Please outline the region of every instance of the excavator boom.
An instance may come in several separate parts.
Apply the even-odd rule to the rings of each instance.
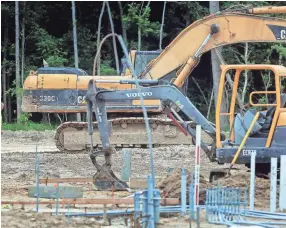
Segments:
[[[221,14],[211,15],[195,22],[183,30],[164,50],[158,57],[147,66],[145,70],[140,76],[140,78],[165,79],[172,72],[181,67],[180,72],[184,75],[177,74],[177,79],[179,80],[173,83],[180,87],[198,63],[198,59],[195,55],[211,32],[211,26],[218,25],[219,31],[213,35],[204,46],[200,54],[201,55],[215,48],[237,43],[252,42],[286,42],[286,20],[284,19],[265,17],[239,13],[223,13]],[[281,11],[284,11],[284,7]]]
[[[286,13],[286,6],[268,6],[266,7],[260,7],[249,9],[248,8],[248,13],[253,14],[271,14],[269,13],[273,14]]]

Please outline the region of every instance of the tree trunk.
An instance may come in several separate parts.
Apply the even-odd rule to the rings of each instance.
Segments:
[[[127,35],[126,28],[123,22],[123,10],[122,5],[120,1],[118,1],[119,8],[121,21],[122,32],[123,38],[126,44],[128,43],[127,39]]]
[[[6,16],[5,18],[5,23],[4,46],[4,50],[3,59],[4,65],[3,63],[2,80],[2,90],[3,94],[4,112],[4,121],[7,122],[8,122],[8,114],[7,99],[6,92],[7,88],[7,84],[6,80],[7,76],[7,70],[6,65],[7,57],[8,39],[8,28],[6,22]]]
[[[106,2],[103,2],[102,9],[101,7],[101,12],[99,18],[98,24],[97,39],[97,50],[98,50],[100,43],[100,36],[101,26],[102,18],[104,11]],[[97,63],[97,75],[100,75],[100,60],[101,58],[99,53],[99,57]]]
[[[242,94],[242,101],[244,104],[245,96],[247,91],[248,79],[248,70],[245,70],[244,72],[245,80],[243,89]],[[244,60],[244,64],[248,64],[249,51],[248,44],[246,41],[245,46]]]
[[[24,80],[24,73],[25,57],[25,28],[26,12],[26,1],[23,1],[23,11],[22,28],[22,39],[21,52],[22,50],[21,59],[21,81],[22,79],[21,84],[23,88]]]
[[[142,39],[141,41],[142,37],[141,24],[138,24],[138,48],[139,52],[141,49],[141,45]],[[148,7],[149,7],[150,3],[150,1],[148,1],[148,2],[143,13],[142,12],[142,15],[140,11],[141,17],[144,17],[145,14]],[[142,8],[144,4],[144,3],[143,1]]]
[[[76,68],[80,67],[78,65],[78,53],[77,42],[77,38],[76,21],[75,3],[76,2],[72,1],[72,14],[73,30],[73,36],[74,50],[75,66]],[[76,120],[79,122],[81,122],[81,115],[80,113],[76,113]]]
[[[16,40],[15,45],[15,50],[16,68],[16,88],[17,106],[17,122],[21,114],[21,94],[19,93],[20,89],[20,70],[19,51],[19,3],[17,0],[15,3],[15,27],[16,31],[15,40]]]
[[[4,112],[7,111],[7,122],[11,123],[12,121],[12,113],[11,100],[11,96],[9,95],[5,95],[6,97],[6,103],[7,103],[5,107],[4,108]],[[6,24],[6,28],[4,40],[4,48],[6,45],[5,51],[6,49],[6,57],[3,58],[7,60],[7,52],[9,43],[8,36],[9,38],[8,31],[9,33],[7,22]],[[8,71],[6,67],[6,79],[5,77],[6,85],[6,89],[9,88],[10,88],[10,69],[11,68],[9,65],[9,69]],[[6,18],[5,19],[6,21]],[[4,104],[5,106],[5,103]]]
[[[22,40],[21,47],[21,53],[22,51],[21,56],[21,84],[23,88],[24,79],[25,57],[25,28],[26,12],[26,3],[27,5],[26,1],[23,1],[23,10],[22,27],[22,32],[21,36],[22,34],[21,40],[22,38],[21,42]]]
[[[115,59],[116,67],[117,75],[119,75],[120,74],[119,63],[117,49],[116,43],[116,39],[113,35],[113,46]],[[114,31],[114,25],[111,12],[110,9],[108,1],[106,3],[108,11],[109,19],[112,33],[116,33]]]
[[[139,24],[138,31],[138,48],[137,48],[139,52],[141,49],[141,28]]]
[[[213,86],[215,102],[217,105],[218,96],[218,92],[220,80],[221,71],[220,66],[220,62],[215,50],[211,50],[211,60],[212,66],[213,82]],[[215,13],[215,12],[219,11],[219,1],[210,1],[209,4],[209,9],[211,14]],[[227,112],[226,101],[224,95],[222,98],[221,112]],[[221,127],[223,128],[228,124],[228,120],[227,116],[221,116]]]
[[[76,20],[75,3],[76,2],[72,1],[72,14],[73,30],[73,35],[74,51],[75,66],[76,68],[80,67],[78,65],[78,56],[77,39],[77,35]]]
[[[165,15],[166,1],[164,1],[164,5],[163,9],[162,18],[160,32],[160,38],[159,45],[159,49],[162,50],[162,45],[163,33],[164,19]]]

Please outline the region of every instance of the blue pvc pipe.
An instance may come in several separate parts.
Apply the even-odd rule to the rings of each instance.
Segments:
[[[143,216],[142,221],[142,227],[147,227],[148,217],[147,219],[148,213],[148,191],[143,191],[142,205],[143,209],[142,207],[143,211],[142,216]]]
[[[137,191],[134,195],[134,208],[135,216],[135,220],[140,217],[140,193],[138,192]]]
[[[149,221],[148,228],[151,227],[149,228],[153,228],[155,227],[154,210],[154,202],[153,200],[154,196],[153,192],[154,193],[153,183],[154,183],[152,179],[151,175],[148,175],[148,213],[150,217],[149,216]]]

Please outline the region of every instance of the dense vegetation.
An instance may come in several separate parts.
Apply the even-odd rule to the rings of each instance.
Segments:
[[[43,58],[51,66],[75,66],[74,56],[73,31],[71,2],[47,2],[43,1],[31,2],[19,1],[19,22],[20,70],[21,74],[20,87],[16,91],[15,38],[15,2],[1,1],[1,8],[2,15],[1,22],[2,34],[1,38],[2,44],[1,50],[2,54],[1,64],[2,80],[2,98],[6,95],[5,107],[6,111],[2,114],[5,123],[16,121],[16,96],[21,96],[22,83],[31,70],[35,70],[43,65]],[[162,46],[163,50],[187,25],[209,14],[209,2],[192,2],[166,2],[163,31],[161,30],[162,16],[165,2],[109,2],[109,6],[112,17],[115,32],[123,35],[129,49],[146,50],[160,50],[160,33],[162,38]],[[98,25],[101,14],[103,2],[83,2],[75,2],[76,10],[77,39],[79,63],[79,67],[91,75],[94,56],[97,50],[97,42],[113,30],[105,6],[100,29]],[[238,44],[222,48],[222,55],[226,63],[269,63],[285,65],[286,53],[286,44]],[[212,90],[211,61],[210,54],[206,54],[202,59],[200,64],[193,73],[195,81],[189,79],[189,86],[188,95],[203,113],[207,113]],[[116,67],[112,39],[109,39],[103,46],[101,54],[101,75],[116,75]],[[264,5],[283,5],[283,1],[271,2],[241,2],[220,2],[221,10],[241,4]],[[31,118],[35,121],[38,115],[22,114],[18,122],[27,124]],[[256,82],[248,81],[245,91],[251,90]],[[117,48],[119,59],[124,55],[117,42]],[[8,124],[3,126],[7,129]],[[212,108],[212,114],[214,109],[214,104]],[[97,35],[100,30],[100,37]]]

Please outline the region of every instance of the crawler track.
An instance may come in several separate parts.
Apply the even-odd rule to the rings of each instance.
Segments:
[[[112,135],[118,135],[117,139],[109,139],[115,149],[122,148],[145,148],[149,147],[147,137],[145,140],[146,130],[145,123],[143,117],[127,117],[125,118],[118,118],[110,119],[109,121],[111,128]],[[62,152],[81,151],[85,151],[89,147],[87,130],[88,126],[88,122],[65,122],[57,128],[55,136],[55,143],[57,148]],[[149,118],[149,121],[151,129],[153,143],[153,147],[169,146],[174,145],[193,145],[191,136],[185,136],[174,124],[171,119],[163,118]],[[94,136],[94,147],[101,147],[101,143],[99,139],[99,133],[97,129],[97,122],[93,122]],[[67,137],[65,134],[70,134],[70,140],[75,139],[74,147],[68,145],[65,141]],[[81,142],[86,141],[85,145]],[[81,145],[76,144],[76,142],[80,143]],[[138,140],[134,140],[137,136]]]

